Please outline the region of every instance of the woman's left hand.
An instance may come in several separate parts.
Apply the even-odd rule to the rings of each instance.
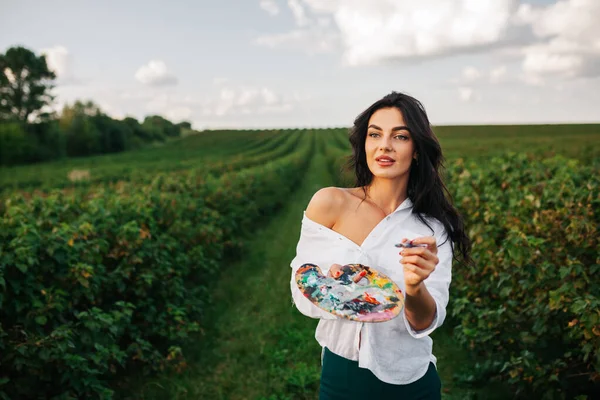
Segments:
[[[405,286],[407,294],[413,294],[418,291],[421,284],[435,269],[439,261],[437,254],[438,251],[435,238],[430,235],[425,237],[420,237],[410,241],[414,245],[427,245],[427,247],[416,247],[404,248],[399,252],[402,257],[400,261],[404,269],[404,274]],[[406,239],[401,240],[404,243],[410,240]]]

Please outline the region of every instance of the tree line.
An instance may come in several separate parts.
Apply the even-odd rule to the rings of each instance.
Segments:
[[[119,152],[139,148],[154,142],[162,142],[170,138],[180,137],[184,133],[191,130],[191,124],[187,122],[174,123],[158,115],[149,115],[141,122],[129,116],[121,120],[114,119],[107,115],[92,101],[78,101],[64,106],[60,113],[54,112],[51,107],[55,97],[51,94],[57,74],[48,68],[45,55],[37,55],[27,48],[16,46],[8,49],[4,54],[0,54],[0,166],[8,166],[46,161],[68,157],[77,157]]]

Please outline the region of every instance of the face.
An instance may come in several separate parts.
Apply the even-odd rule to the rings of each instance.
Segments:
[[[415,148],[412,136],[408,130],[401,111],[396,108],[382,108],[373,113],[369,121],[365,143],[366,158],[368,166],[374,177],[388,179],[396,179],[404,177],[408,180],[408,175],[411,164],[415,155]]]

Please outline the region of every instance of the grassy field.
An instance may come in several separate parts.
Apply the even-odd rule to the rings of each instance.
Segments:
[[[122,399],[251,399],[256,400],[317,399],[320,370],[320,348],[313,336],[317,322],[302,315],[293,307],[289,290],[290,262],[294,256],[303,211],[312,195],[320,188],[336,184],[330,150],[335,147],[337,154],[349,151],[346,128],[311,132],[318,141],[301,182],[274,217],[263,219],[243,241],[241,257],[227,259],[221,266],[221,278],[209,286],[211,306],[202,324],[202,331],[184,345],[185,367],[176,372],[167,370],[157,375],[143,375],[135,371],[114,385]],[[150,181],[158,174],[174,175],[217,176],[226,171],[244,171],[292,155],[306,131],[260,131],[204,132],[160,147],[115,155],[58,161],[53,163],[0,169],[0,196],[40,189],[65,188],[82,184],[86,187],[110,185],[117,181]],[[597,165],[600,158],[600,124],[581,125],[495,126],[441,126],[434,129],[440,140],[448,161],[466,157],[480,161],[507,151],[527,152],[544,157],[559,154]],[[434,350],[443,384],[443,398],[448,399],[509,399],[513,396],[504,385],[485,382],[471,383],[470,372],[478,360],[457,345],[452,337],[452,322],[448,320],[445,326],[433,334]],[[91,180],[82,183],[72,182],[67,177],[71,170],[90,170]]]
[[[162,146],[119,154],[67,159],[41,164],[0,168],[0,189],[31,188],[53,184],[68,185],[67,174],[73,170],[89,170],[93,180],[112,179],[127,179],[131,176],[140,176],[159,172],[200,168],[210,162],[222,157],[255,155],[268,151],[285,142],[285,138],[299,130],[270,130],[266,131],[209,131],[174,141]],[[548,156],[560,154],[587,162],[600,158],[600,124],[574,124],[567,125],[436,126],[434,131],[440,140],[446,158],[450,160],[460,157],[487,157],[507,151],[526,152]],[[346,127],[320,131],[320,135],[330,135],[336,138],[323,145],[349,148]]]
[[[317,322],[302,315],[290,304],[289,283],[291,270],[289,264],[295,253],[302,213],[312,194],[322,187],[333,185],[334,179],[328,172],[327,161],[323,153],[316,152],[301,186],[279,214],[265,226],[260,228],[248,244],[242,260],[227,266],[222,278],[214,289],[214,299],[217,305],[211,314],[210,327],[198,341],[202,345],[192,345],[188,369],[181,374],[166,375],[134,384],[135,392],[130,398],[159,399],[169,398],[174,399],[317,399],[320,370],[320,348],[313,335]],[[438,359],[438,366],[443,382],[444,399],[503,399],[510,398],[506,389],[500,385],[473,386],[455,381],[455,374],[468,374],[469,366],[474,362],[464,351],[453,344],[450,325],[434,334],[434,351]]]
[[[434,127],[434,131],[439,138],[446,158],[450,160],[459,157],[488,157],[493,154],[498,154],[506,151],[525,152],[546,156],[558,154],[588,162],[600,157],[600,124],[583,124],[579,125],[515,125],[485,126],[446,126]]]
[[[144,180],[158,173],[195,171],[209,168],[226,159],[230,162],[264,154],[283,147],[294,136],[293,132],[284,132],[273,130],[260,132],[244,131],[219,131],[207,132],[168,142],[163,145],[130,152],[80,158],[71,158],[40,164],[0,168],[0,192],[16,189],[28,190],[32,189],[77,186],[110,182],[121,180]],[[76,182],[68,176],[73,170],[87,172],[86,178]]]

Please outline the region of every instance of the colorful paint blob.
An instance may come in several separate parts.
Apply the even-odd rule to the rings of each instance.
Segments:
[[[297,285],[306,298],[320,308],[334,315],[351,320],[363,322],[381,322],[390,320],[398,316],[404,304],[404,296],[398,286],[384,274],[361,264],[348,264],[341,267],[342,274],[337,278],[324,276],[319,266],[308,263],[302,265],[297,271],[295,277]]]

